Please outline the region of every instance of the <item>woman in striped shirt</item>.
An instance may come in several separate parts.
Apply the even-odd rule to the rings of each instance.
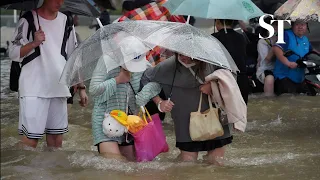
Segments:
[[[134,92],[138,92],[140,85],[140,80],[143,72],[146,68],[148,64],[144,56],[141,56],[140,60],[130,64],[126,64],[122,67],[118,67],[108,72],[107,71],[105,63],[103,59],[99,61],[94,71],[91,79],[89,91],[94,100],[94,106],[92,114],[92,129],[94,144],[98,149],[99,153],[107,157],[111,155],[113,157],[127,158],[127,160],[134,161],[134,155],[133,139],[129,134],[128,141],[126,141],[126,135],[114,138],[107,137],[103,132],[103,128],[102,123],[104,119],[104,114],[109,113],[113,110],[121,110],[125,112],[128,106],[129,113],[135,114],[138,109],[135,100]]]

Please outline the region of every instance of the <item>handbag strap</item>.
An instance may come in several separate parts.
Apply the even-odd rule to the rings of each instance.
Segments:
[[[198,81],[200,84],[204,84],[204,82],[197,76],[196,75],[192,68],[190,68],[192,67],[188,68],[193,75]],[[209,105],[210,103],[210,108],[214,108],[212,106],[212,102],[210,96],[211,95],[208,95]],[[202,99],[202,91],[201,94],[199,106],[199,110],[198,111],[200,112],[201,105]],[[219,106],[215,101],[214,103],[217,109],[218,107],[219,109]]]
[[[204,82],[197,76],[196,75],[192,68],[190,68],[192,67],[188,68],[192,74],[198,81],[200,84],[204,84]]]
[[[199,103],[198,112],[201,112],[202,96],[203,93],[201,92]],[[213,108],[211,100],[210,95],[208,95],[208,100],[210,109],[214,109]]]

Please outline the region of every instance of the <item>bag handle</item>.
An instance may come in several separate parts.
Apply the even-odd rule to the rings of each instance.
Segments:
[[[139,116],[143,116],[142,117],[146,124],[148,124],[148,121],[146,119],[146,115],[145,115],[146,113],[151,123],[152,119],[148,111],[145,107],[141,106],[140,113],[139,111]]]
[[[200,84],[204,84],[204,82],[197,76],[196,75],[192,68],[188,68],[192,74],[198,81]],[[210,103],[210,108],[214,108],[212,106],[212,102],[210,96],[211,95],[208,95],[209,105]],[[198,112],[200,112],[202,99],[202,91],[201,93],[199,107]],[[219,105],[214,101],[216,108],[219,108]]]
[[[202,96],[203,93],[201,91],[200,99],[199,103],[198,112],[201,112]],[[208,100],[210,109],[214,109],[213,108],[211,100],[210,95],[208,95]]]

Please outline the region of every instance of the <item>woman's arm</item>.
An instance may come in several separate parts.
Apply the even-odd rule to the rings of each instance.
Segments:
[[[288,66],[288,67],[293,69],[297,67],[297,64],[295,62],[291,62],[287,59],[288,58],[284,56],[284,53],[281,48],[277,46],[273,46],[273,50],[276,56],[279,60],[280,61],[285,65]]]
[[[161,89],[161,85],[155,82],[150,82],[144,86],[141,91],[137,93],[136,98],[136,104],[139,106],[145,106],[150,100],[151,99],[156,99],[155,103],[157,104],[159,103],[161,99],[158,95],[160,93]]]
[[[107,79],[108,75],[105,65],[102,59],[97,64],[92,76],[89,89],[89,92],[95,99],[101,101],[99,102],[104,102],[108,100],[116,91],[116,87],[117,83],[116,82],[116,78],[113,78]]]

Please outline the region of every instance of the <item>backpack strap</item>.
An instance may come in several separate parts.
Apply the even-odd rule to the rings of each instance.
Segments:
[[[66,61],[68,57],[67,58],[66,48],[66,44],[70,35],[71,32],[73,28],[73,18],[71,14],[66,14],[67,18],[67,21],[66,22],[64,34],[61,48],[61,55],[65,57]]]
[[[266,39],[265,40],[270,47],[272,47],[271,40],[270,38]]]
[[[34,40],[34,33],[36,32],[36,28],[34,23],[34,19],[32,11],[28,11],[21,17],[26,19],[28,23],[28,37],[27,35],[28,41],[30,38],[31,33]],[[23,59],[21,63],[21,67],[22,67],[33,60],[39,56],[40,56],[40,48],[39,46],[34,49],[35,51],[31,54]]]

